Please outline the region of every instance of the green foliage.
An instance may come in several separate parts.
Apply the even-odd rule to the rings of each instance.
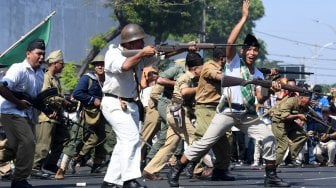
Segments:
[[[77,70],[75,63],[76,62],[67,62],[65,65],[61,74],[61,78],[60,78],[62,85],[63,91],[66,93],[68,93],[72,91],[76,85],[78,81],[78,77],[76,76]]]
[[[101,34],[94,36],[90,38],[89,42],[92,47],[98,49],[103,49],[106,45],[106,41],[104,40],[104,36]]]
[[[199,39],[201,35],[203,15],[203,8],[206,12],[205,16],[206,26],[205,30],[206,38],[206,42],[219,43],[226,43],[227,38],[235,24],[238,22],[241,17],[242,1],[232,0],[171,0],[167,1],[161,0],[109,0],[108,6],[114,9],[119,14],[118,19],[122,18],[125,23],[137,23],[141,25],[147,33],[155,37],[156,39],[156,43],[164,42],[168,39],[186,42]],[[250,5],[250,17],[243,30],[237,43],[242,43],[246,34],[248,33],[252,33],[252,29],[255,25],[255,21],[261,18],[264,14],[264,8],[261,0],[251,0]],[[260,50],[265,52],[261,54],[261,59],[265,60],[266,50]]]

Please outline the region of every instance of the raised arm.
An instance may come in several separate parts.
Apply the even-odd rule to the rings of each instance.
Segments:
[[[242,12],[242,16],[240,20],[235,26],[231,32],[228,38],[227,44],[235,44],[238,37],[248,17],[249,11],[250,0],[245,0],[243,1]],[[230,62],[234,57],[236,53],[236,48],[237,47],[228,45],[226,48],[226,52],[227,58],[229,61]]]

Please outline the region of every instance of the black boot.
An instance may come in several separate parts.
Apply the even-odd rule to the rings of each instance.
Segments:
[[[143,186],[138,182],[134,179],[126,181],[125,181],[123,185],[123,188],[148,188],[145,186]]]
[[[186,166],[187,167],[183,170],[185,175],[190,179],[193,177],[193,172],[195,167],[197,163],[195,162],[190,161]]]
[[[278,177],[276,173],[276,169],[275,165],[267,165],[267,163],[265,168],[266,174],[266,176],[264,182],[264,186],[267,187],[290,187],[290,184],[284,181],[280,178]]]
[[[183,164],[178,160],[175,166],[172,166],[167,176],[168,176],[168,182],[171,188],[172,187],[179,187],[179,178],[180,174],[186,166],[186,164]]]

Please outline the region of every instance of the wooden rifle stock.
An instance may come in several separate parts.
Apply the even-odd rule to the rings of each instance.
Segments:
[[[159,55],[164,55],[167,53],[168,53],[181,50],[183,51],[187,51],[191,46],[195,46],[196,49],[208,49],[223,48],[224,51],[226,46],[242,46],[244,45],[236,44],[224,44],[206,43],[198,43],[194,44],[184,43],[177,43],[179,44],[171,45],[166,44],[156,45],[154,48],[158,51]],[[136,55],[137,53],[141,51],[141,49],[137,49],[139,50],[128,50],[122,51],[122,55],[126,57],[130,57]]]

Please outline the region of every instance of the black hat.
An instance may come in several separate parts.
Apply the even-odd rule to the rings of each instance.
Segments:
[[[186,63],[189,68],[191,67],[203,65],[203,59],[198,53],[194,52],[189,52],[186,57]]]
[[[45,45],[44,40],[40,39],[35,39],[33,40],[28,44],[26,52],[27,51],[33,51],[31,50],[38,49],[45,50]]]
[[[259,42],[258,41],[255,36],[251,35],[252,34],[247,34],[246,38],[245,36],[244,45],[247,46],[253,46],[259,48],[260,46]]]
[[[315,92],[319,92],[318,93],[322,92],[322,86],[320,85],[315,85],[313,88],[314,93]]]
[[[302,96],[311,97],[311,93],[307,90],[306,92],[299,92],[299,96]]]

